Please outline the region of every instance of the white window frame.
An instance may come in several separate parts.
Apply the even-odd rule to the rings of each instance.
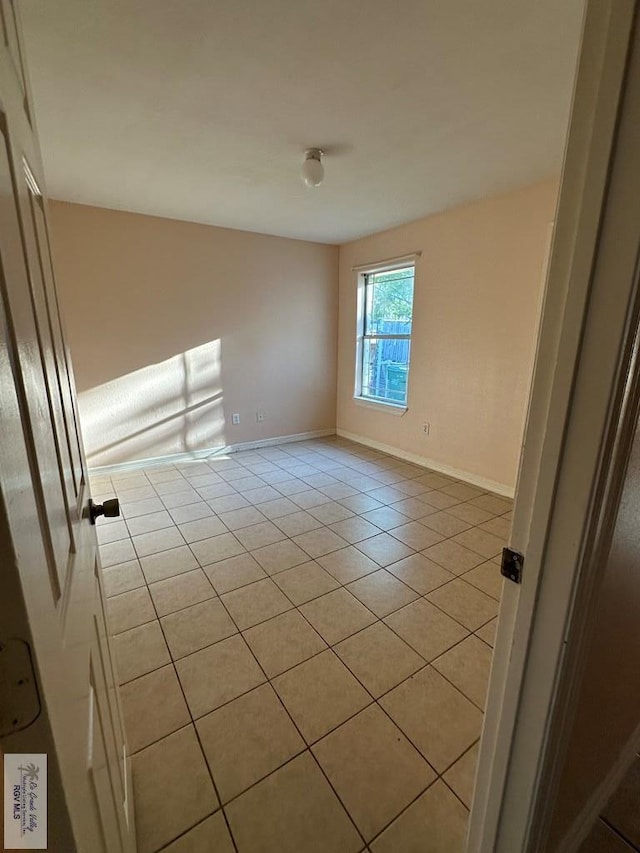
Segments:
[[[357,297],[356,342],[354,402],[358,405],[383,411],[397,415],[402,415],[408,410],[409,396],[412,333],[408,335],[365,335],[366,287],[366,280],[368,275],[390,272],[399,269],[413,267],[414,275],[414,289],[412,305],[412,331],[413,333],[413,310],[415,303],[415,286],[417,270],[416,259],[419,253],[390,261],[357,268]],[[382,340],[408,340],[410,345],[409,354],[409,365],[407,381],[407,395],[405,404],[363,395],[362,390],[362,384],[364,353],[364,342],[371,339]]]

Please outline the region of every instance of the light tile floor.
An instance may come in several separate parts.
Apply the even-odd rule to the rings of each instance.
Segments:
[[[500,596],[499,555],[509,533],[511,501],[337,437],[332,437],[91,478],[95,500],[118,495],[123,519],[100,519],[97,528],[133,771],[140,852],[200,853],[211,851],[324,853],[424,851],[454,853],[463,849]]]

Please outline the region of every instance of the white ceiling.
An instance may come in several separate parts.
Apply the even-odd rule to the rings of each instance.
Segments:
[[[582,14],[581,0],[184,0],[21,0],[26,46],[49,193],[54,198],[279,235],[339,243],[420,217],[456,204],[549,177],[559,172]],[[306,189],[298,178],[303,149],[314,145],[327,149],[325,182],[319,189]]]

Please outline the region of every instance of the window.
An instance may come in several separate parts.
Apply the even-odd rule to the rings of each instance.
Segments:
[[[406,264],[402,267],[364,273],[360,276],[359,297],[356,382],[355,396],[362,399],[406,408],[409,370],[415,266]]]

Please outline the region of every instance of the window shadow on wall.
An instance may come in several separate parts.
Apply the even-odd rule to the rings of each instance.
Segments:
[[[88,464],[92,467],[225,445],[225,419],[223,403],[221,341],[216,339],[78,394],[81,422]]]

